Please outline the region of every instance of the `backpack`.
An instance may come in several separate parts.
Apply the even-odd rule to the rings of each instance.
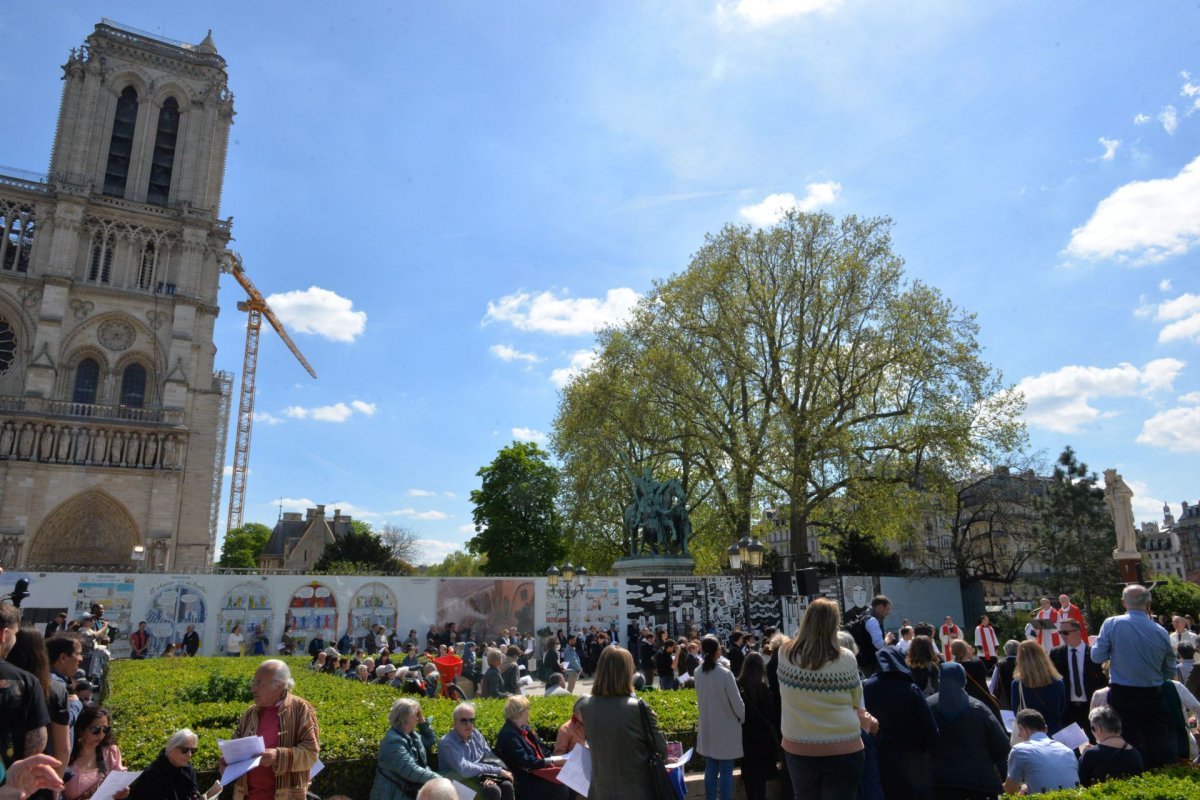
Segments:
[[[875,661],[876,648],[866,627],[866,623],[870,616],[869,612],[862,615],[846,628],[855,641],[858,650],[857,659],[860,669],[865,670],[869,667],[872,672],[877,668]]]

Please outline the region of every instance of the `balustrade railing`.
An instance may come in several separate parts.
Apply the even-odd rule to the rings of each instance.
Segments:
[[[126,422],[138,424],[181,425],[184,421],[184,411],[149,407],[115,406],[83,403],[34,397],[0,396],[0,412],[85,418],[89,420]]]

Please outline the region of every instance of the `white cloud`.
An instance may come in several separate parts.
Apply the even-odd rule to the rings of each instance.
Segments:
[[[1155,321],[1166,323],[1159,333],[1158,341],[1163,343],[1180,340],[1192,341],[1200,345],[1200,295],[1186,293],[1160,304],[1155,309]]]
[[[377,410],[376,404],[355,400],[350,403],[351,408],[355,411],[367,416],[373,416]]]
[[[426,521],[435,521],[448,519],[450,515],[444,512],[433,510],[421,511],[411,508],[404,508],[389,512],[388,516],[397,516]]]
[[[267,296],[267,302],[287,328],[294,332],[314,334],[334,341],[351,342],[365,331],[367,313],[353,310],[353,302],[333,292],[316,286],[312,286],[302,292],[298,290]]]
[[[1158,287],[1160,291],[1165,292],[1172,290],[1172,283],[1170,279],[1163,278],[1159,283]]]
[[[520,330],[559,335],[580,335],[589,334],[606,326],[619,324],[625,320],[641,296],[630,288],[609,289],[604,298],[570,298],[565,291],[560,297],[552,291],[545,291],[536,295],[526,292],[518,292],[495,301],[489,301],[484,324],[496,321],[509,323]]]
[[[1151,361],[1140,370],[1127,362],[1113,368],[1090,367],[1073,365],[1019,381],[1013,390],[1023,394],[1027,405],[1025,416],[1029,424],[1060,433],[1070,433],[1102,417],[1112,416],[1114,412],[1103,412],[1092,405],[1092,401],[1104,397],[1119,397],[1170,389],[1174,379],[1185,365],[1180,361],[1168,358]]]
[[[789,19],[801,17],[814,13],[832,11],[842,5],[843,0],[739,0],[732,11],[751,25],[757,27],[766,26]]]
[[[1166,105],[1157,116],[1158,121],[1162,124],[1163,128],[1169,135],[1173,135],[1176,131],[1178,126],[1178,120],[1177,111],[1173,105]]]
[[[511,431],[513,438],[517,440],[544,444],[548,441],[548,435],[535,429],[523,427],[514,427]]]
[[[1109,139],[1101,136],[1098,141],[1103,147],[1105,152],[1100,156],[1100,160],[1109,161],[1113,160],[1116,152],[1121,143],[1119,139]]]
[[[490,352],[498,358],[506,362],[519,361],[524,361],[531,364],[542,360],[536,354],[523,352],[504,344],[496,344],[489,348]]]
[[[1128,480],[1127,484],[1133,492],[1132,504],[1135,520],[1140,521],[1161,521],[1161,510],[1164,503],[1163,499],[1151,496],[1149,487],[1144,480]]]
[[[285,408],[283,412],[286,417],[297,419],[311,419],[317,421],[341,423],[346,421],[357,412],[365,416],[373,416],[377,409],[376,405],[355,400],[349,404],[342,402],[327,406],[313,407],[291,406]]]
[[[420,489],[409,489],[407,493],[409,496],[416,497],[426,497],[437,496],[435,491]]]
[[[739,209],[739,213],[752,224],[758,227],[766,227],[779,221],[787,211],[794,209],[804,212],[810,212],[835,202],[841,194],[842,188],[840,183],[833,181],[807,184],[805,197],[798,199],[792,193],[778,193],[770,194],[759,203],[746,206]]]
[[[1133,123],[1136,125],[1141,125],[1145,124],[1149,122],[1151,118],[1147,115],[1139,113],[1134,116]]]
[[[560,389],[564,387],[575,377],[585,371],[594,364],[598,357],[597,353],[592,350],[580,350],[572,354],[569,366],[556,369],[552,371],[550,379],[553,384]]]
[[[302,512],[309,508],[314,508],[317,504],[313,501],[307,498],[278,498],[268,502],[264,505],[274,508],[281,508],[285,511],[298,511]]]
[[[1184,254],[1200,241],[1200,157],[1196,157],[1174,177],[1130,182],[1120,187],[1099,203],[1086,224],[1074,230],[1066,251],[1068,255],[1086,259],[1114,259],[1135,264],[1145,264]]]
[[[417,539],[416,544],[420,550],[420,554],[417,559],[418,563],[427,565],[440,563],[450,554],[463,548],[463,544],[434,539]]]
[[[445,491],[442,493],[444,497],[450,498],[456,498],[456,493],[452,491]]]
[[[476,533],[474,523],[468,523],[458,527],[458,530],[460,533],[472,535],[472,536]]]
[[[327,518],[332,518],[335,511],[340,511],[343,516],[347,516],[357,519],[382,519],[385,514],[367,509],[346,501],[324,502]],[[269,507],[275,509],[282,507],[282,511],[304,513],[310,508],[314,508],[319,504],[308,498],[278,498],[264,504]]]
[[[1192,392],[1189,392],[1179,396],[1177,399],[1178,403],[1186,405],[1200,405],[1200,391],[1196,391]]]
[[[1193,452],[1200,452],[1200,405],[1188,407],[1179,407],[1159,413],[1145,421],[1141,432],[1136,439],[1140,443],[1178,453]]]
[[[253,420],[255,423],[264,424],[271,426],[282,424],[284,420],[267,412],[255,411],[253,414]]]

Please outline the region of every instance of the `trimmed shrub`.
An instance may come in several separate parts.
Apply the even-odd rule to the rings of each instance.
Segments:
[[[1125,780],[1113,780],[1087,788],[1060,790],[1037,795],[1042,800],[1192,800],[1200,796],[1200,770],[1187,767],[1170,767]],[[1014,795],[1005,795],[1011,798],[1018,797]]]

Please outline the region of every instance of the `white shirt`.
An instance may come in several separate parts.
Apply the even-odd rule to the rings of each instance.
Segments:
[[[1076,661],[1078,671],[1079,681],[1085,681],[1084,672],[1087,661],[1086,656],[1086,643],[1081,641],[1079,645],[1073,647],[1066,645],[1066,654],[1067,660],[1066,665],[1069,675],[1067,676],[1071,694],[1068,698],[1068,702],[1088,702],[1090,698],[1086,696],[1084,685],[1077,686],[1075,676],[1072,672],[1072,652]]]
[[[1179,632],[1172,631],[1169,635],[1170,642],[1173,649],[1177,651],[1180,643],[1187,644],[1198,650],[1193,658],[1193,663],[1200,664],[1200,648],[1197,648],[1197,640],[1200,639],[1195,633],[1185,630],[1181,636]]]
[[[906,639],[902,638],[896,643],[895,648],[901,653],[907,655],[912,643],[912,639]]]

